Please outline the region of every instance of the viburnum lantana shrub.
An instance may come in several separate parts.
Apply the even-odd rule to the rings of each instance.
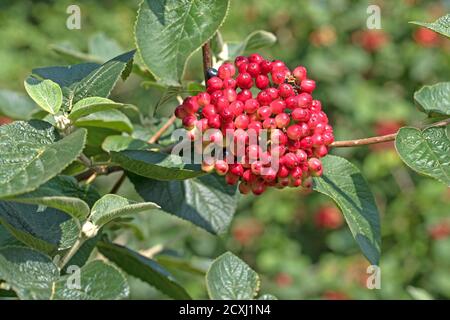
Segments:
[[[19,104],[23,114],[13,113],[14,122],[0,126],[0,294],[21,299],[124,299],[131,294],[125,274],[137,277],[173,299],[190,299],[191,295],[168,269],[192,270],[205,274],[207,293],[211,299],[275,299],[270,294],[259,295],[260,282],[258,274],[231,252],[225,253],[212,262],[206,270],[192,267],[187,258],[163,259],[161,251],[152,247],[151,254],[140,252],[114,242],[111,235],[125,228],[130,215],[156,210],[179,217],[215,235],[226,232],[234,215],[239,197],[262,194],[269,187],[309,188],[332,198],[340,208],[354,238],[371,264],[378,264],[380,256],[380,216],[370,188],[358,168],[344,158],[327,154],[333,149],[395,140],[395,146],[402,160],[415,171],[450,185],[450,143],[446,130],[450,113],[449,103],[450,83],[446,82],[424,87],[413,95],[417,105],[433,121],[421,128],[403,127],[396,134],[348,141],[334,141],[333,128],[326,115],[327,107],[313,97],[316,84],[303,66],[287,66],[275,57],[262,57],[257,50],[275,43],[276,37],[267,31],[255,31],[240,43],[223,42],[219,29],[228,14],[229,0],[194,0],[154,0],[141,2],[135,27],[136,50],[121,53],[111,59],[55,46],[56,51],[80,62],[73,65],[35,68],[23,84],[28,96],[16,95],[7,100]],[[125,81],[132,72],[144,85],[162,88],[164,92],[155,109],[169,109],[174,99],[178,101],[176,109],[167,111],[171,118],[146,117],[135,105],[113,101],[109,95],[119,81]],[[205,79],[185,79],[184,71],[190,55],[202,48]],[[101,194],[92,184],[99,176],[119,173],[117,182]],[[450,19],[448,15],[432,23],[417,23],[449,37]],[[143,200],[136,202],[118,194],[124,180],[129,181]],[[333,229],[343,221],[332,217],[328,208],[316,223]],[[112,40],[108,39],[104,45],[109,48]],[[167,138],[173,132],[174,141]]]

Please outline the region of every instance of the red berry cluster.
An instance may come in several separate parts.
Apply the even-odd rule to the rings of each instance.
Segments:
[[[241,139],[245,141],[245,155],[239,160],[236,156],[231,164],[229,160],[216,159],[214,163],[203,163],[202,169],[209,172],[215,170],[220,175],[225,175],[226,183],[235,184],[240,181],[239,190],[244,194],[252,192],[258,196],[271,186],[282,188],[287,186],[296,187],[310,183],[309,176],[319,176],[322,172],[322,165],[319,159],[328,153],[328,145],[334,141],[333,130],[329,124],[327,116],[322,110],[321,101],[313,99],[312,94],[316,86],[315,81],[308,78],[306,67],[298,66],[291,72],[281,60],[270,61],[257,54],[252,54],[248,57],[240,56],[236,58],[234,64],[226,62],[217,69],[209,69],[210,77],[206,84],[206,91],[187,98],[175,109],[175,116],[182,120],[183,125],[194,137],[196,132],[204,132],[208,129],[217,129],[218,134],[202,137],[203,142],[225,141],[222,136],[232,131],[235,141]],[[247,134],[250,130],[258,134],[265,129],[269,139],[269,145],[264,152],[259,146],[250,143]],[[276,170],[269,168],[262,173],[262,168],[269,166],[267,160],[276,155],[280,162]],[[270,140],[279,142],[270,146]],[[257,155],[256,159],[249,154]]]

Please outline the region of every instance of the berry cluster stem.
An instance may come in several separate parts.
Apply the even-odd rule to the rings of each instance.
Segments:
[[[398,133],[399,132],[391,134],[385,135],[359,139],[351,140],[336,141],[331,144],[330,147],[338,148],[339,147],[355,147],[359,146],[366,145],[381,143],[385,142],[394,141]],[[421,129],[432,127],[436,127],[445,126],[450,124],[450,118],[432,124],[424,127]]]
[[[208,79],[207,70],[212,67],[212,61],[211,50],[209,41],[202,46],[203,62],[203,69],[204,71],[205,83]]]

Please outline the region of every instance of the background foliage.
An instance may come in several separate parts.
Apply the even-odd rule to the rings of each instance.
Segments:
[[[116,241],[153,256],[176,276],[193,298],[206,298],[204,274],[211,260],[228,250],[245,260],[261,277],[262,292],[269,292],[282,299],[346,299],[391,298],[410,299],[423,295],[422,289],[435,298],[450,298],[450,193],[446,186],[409,170],[395,153],[392,142],[367,148],[338,149],[332,152],[351,159],[361,170],[373,191],[382,216],[382,290],[369,290],[365,287],[367,262],[360,253],[334,204],[319,194],[304,195],[295,190],[269,191],[262,197],[242,197],[229,233],[217,238],[177,218],[161,214],[139,215],[133,220],[120,222],[128,230],[109,234]],[[332,1],[250,1],[233,2],[221,32],[225,40],[241,41],[252,31],[264,29],[277,35],[277,44],[261,51],[265,56],[283,59],[291,67],[300,64],[307,66],[313,79],[318,81],[318,93],[335,127],[336,139],[347,139],[394,132],[404,124],[415,124],[424,120],[424,115],[415,111],[413,93],[424,85],[444,81],[450,72],[450,42],[443,37],[423,36],[418,26],[406,23],[410,21],[432,21],[448,12],[450,5],[448,1],[375,1],[381,8],[382,30],[369,33],[366,28],[366,7],[373,2],[344,0]],[[82,29],[70,31],[64,27],[67,16],[65,10],[73,1],[6,1],[0,3],[0,88],[23,91],[23,81],[36,66],[69,64],[71,59],[55,53],[49,44],[97,53],[109,58],[134,47],[132,36],[138,1],[80,1],[82,13]],[[170,114],[177,102],[170,101],[156,111],[162,92],[156,88],[142,86],[135,75],[126,82],[118,85],[112,95],[114,101],[135,104],[147,118],[142,122],[150,128],[158,126],[150,117],[154,114],[165,117]],[[136,278],[130,278],[132,298],[167,298]],[[186,79],[202,79],[201,55],[198,51],[192,56],[186,72]],[[122,50],[99,53],[94,45],[104,38],[116,39]],[[101,192],[107,192],[118,176],[113,174],[95,180],[95,186]],[[137,200],[142,200],[127,180],[118,194]],[[100,246],[103,255],[113,255],[116,249]],[[164,253],[176,253],[182,260]]]

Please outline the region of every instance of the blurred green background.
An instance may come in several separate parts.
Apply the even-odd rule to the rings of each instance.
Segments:
[[[185,266],[185,271],[172,270],[195,298],[206,298],[204,279],[200,273],[211,259],[228,250],[240,256],[262,276],[262,293],[271,293],[282,299],[373,299],[450,298],[450,191],[443,184],[417,175],[402,164],[391,143],[369,147],[333,150],[333,154],[343,155],[361,168],[375,195],[382,217],[381,290],[368,290],[366,284],[368,263],[359,252],[341,215],[332,202],[317,194],[302,194],[295,190],[271,190],[259,197],[243,196],[229,233],[218,238],[210,235],[176,218],[162,214],[142,215],[128,224],[126,230],[112,234],[116,241],[150,253],[173,253],[188,260],[192,270]],[[431,21],[449,12],[450,1],[399,0],[395,1],[353,1],[345,0],[297,1],[246,0],[232,2],[228,18],[220,31],[226,41],[241,41],[253,30],[263,29],[274,33],[279,40],[273,47],[260,51],[266,57],[282,59],[292,68],[300,64],[307,67],[312,78],[318,82],[317,97],[321,99],[334,127],[337,139],[348,139],[395,132],[403,124],[419,124],[426,120],[415,108],[412,97],[414,91],[424,85],[448,80],[450,73],[450,41],[407,22],[412,20]],[[34,67],[67,64],[73,62],[51,50],[51,45],[63,45],[86,51],[95,46],[96,39],[108,37],[116,40],[124,50],[133,48],[133,27],[139,0],[74,1],[70,0],[47,1],[1,0],[0,8],[0,89],[23,91],[23,80]],[[134,103],[150,118],[161,93],[140,87],[140,80],[135,76],[114,90],[115,99]],[[133,299],[164,298],[161,294],[136,279],[131,279]],[[67,7],[75,3],[81,7],[82,23],[81,30],[66,29]],[[375,3],[381,7],[381,30],[367,30],[367,6]],[[202,76],[199,52],[192,57],[185,79],[200,80]],[[117,176],[100,177],[97,186],[105,191]],[[138,197],[128,182],[119,192]],[[159,114],[169,114],[173,108],[169,103]]]

